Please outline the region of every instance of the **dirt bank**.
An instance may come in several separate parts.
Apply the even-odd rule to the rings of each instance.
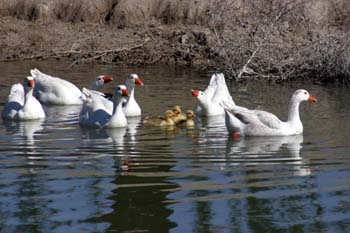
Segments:
[[[233,0],[97,0],[1,0],[0,5],[0,61],[28,59],[70,59],[73,65],[79,63],[95,62],[119,64],[155,64],[159,63],[197,65],[202,65],[207,68],[223,71],[229,76],[237,80],[264,79],[279,81],[294,79],[314,79],[323,82],[348,82],[350,75],[349,53],[350,49],[350,6],[346,0],[329,1],[325,0],[272,0],[253,1]]]
[[[135,26],[131,28],[118,29],[106,24],[86,23],[68,23],[59,21],[42,23],[15,19],[10,17],[0,18],[0,60],[42,59],[55,58],[59,59],[66,58],[70,59],[74,62],[97,62],[123,64],[147,64],[162,63],[201,64],[208,63],[208,49],[210,46],[210,31],[197,26],[177,26],[161,25],[156,23],[147,27]]]
[[[133,0],[127,0],[114,1],[110,0],[92,1],[85,1],[79,0],[75,1],[35,0],[3,0],[0,4],[0,59],[4,60],[62,58],[70,58],[74,63],[85,62],[98,62],[124,64],[143,64],[166,63],[197,64],[208,64],[209,49],[214,46],[215,40],[211,31],[206,25],[207,21],[204,12],[208,8],[210,1],[203,1],[199,3],[192,1],[149,0],[145,1]],[[193,5],[195,6],[194,11],[188,10]]]

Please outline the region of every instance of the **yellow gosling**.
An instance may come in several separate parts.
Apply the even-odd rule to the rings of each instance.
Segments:
[[[172,110],[168,110],[164,113],[164,117],[158,117],[148,118],[144,119],[143,124],[147,126],[173,126],[174,124],[173,118],[173,114]]]
[[[195,115],[194,111],[190,110],[187,110],[186,115],[186,121],[185,125],[187,129],[194,129],[195,125],[195,121],[196,113]]]
[[[178,124],[182,122],[186,121],[186,115],[182,113],[181,107],[178,105],[177,105],[172,109],[173,115],[173,120],[175,124]]]

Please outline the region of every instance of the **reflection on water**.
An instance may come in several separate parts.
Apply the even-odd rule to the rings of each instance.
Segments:
[[[23,142],[27,148],[29,148],[34,145],[35,140],[34,135],[42,130],[43,130],[43,125],[44,119],[37,119],[39,120],[23,121],[14,121],[4,120],[3,123],[6,130],[8,132],[14,137],[14,141],[20,145],[22,145]]]
[[[41,121],[15,122],[3,122],[0,127],[0,219],[0,232],[221,232],[349,232],[350,149],[350,106],[345,103],[350,96],[347,89],[322,87],[310,85],[289,84],[285,86],[264,85],[252,83],[246,86],[236,85],[231,89],[237,103],[248,107],[264,109],[275,113],[285,120],[286,114],[286,104],[293,90],[302,87],[310,90],[319,100],[317,105],[302,104],[301,110],[305,133],[301,135],[284,137],[258,137],[234,139],[227,134],[224,123],[224,116],[196,119],[196,129],[143,127],[141,117],[129,118],[128,127],[119,129],[91,129],[78,126],[78,118],[81,106],[45,106],[47,118]],[[137,71],[146,85],[136,90],[136,97],[145,115],[157,115],[177,104],[186,110],[195,106],[195,101],[189,91],[194,88],[205,89],[210,75],[197,73],[188,69],[150,68],[119,68],[104,66],[79,66],[73,70],[67,69],[64,63],[60,64],[26,62],[18,64],[7,63],[0,66],[5,66],[4,81],[0,93],[2,107],[12,83],[23,78],[23,74],[34,66],[48,73],[70,77],[80,87],[88,85],[90,81],[87,77],[94,77],[101,73],[109,74],[116,80],[114,84],[123,82],[129,73]],[[113,85],[106,87],[106,91],[113,89]]]
[[[251,137],[243,138],[236,140],[231,137],[227,141],[226,152],[228,156],[234,158],[235,165],[239,165],[243,163],[251,165],[257,165],[262,163],[279,164],[289,164],[294,165],[295,170],[296,170],[294,175],[306,176],[311,174],[310,169],[303,165],[303,159],[300,155],[300,151],[302,148],[303,139],[303,135],[293,135],[295,136],[272,137]]]

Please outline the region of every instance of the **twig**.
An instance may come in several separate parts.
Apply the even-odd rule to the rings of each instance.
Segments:
[[[267,36],[271,34],[272,30],[272,29],[279,19],[281,18],[283,11],[280,11],[279,13],[273,22],[270,24],[269,28],[270,29],[265,32],[263,37],[260,43],[256,42],[257,46],[256,48],[251,55],[240,71],[236,79],[236,80],[240,80],[240,79],[245,72],[247,72],[248,67],[250,63],[251,63],[253,59],[256,55],[256,54],[260,49],[261,48],[263,43]]]

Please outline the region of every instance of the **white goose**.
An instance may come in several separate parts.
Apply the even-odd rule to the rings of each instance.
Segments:
[[[198,105],[201,106],[195,109],[196,113],[203,116],[208,116],[221,115],[225,114],[224,108],[221,106],[221,102],[225,102],[231,106],[236,106],[228,90],[225,80],[224,76],[221,72],[220,74],[216,74],[212,75],[210,82],[208,86],[204,92],[197,90],[192,90],[192,95],[196,97],[198,101]]]
[[[137,74],[130,74],[126,81],[126,85],[129,93],[130,93],[130,97],[128,98],[127,99],[125,103],[123,103],[123,109],[124,113],[127,117],[140,116],[141,114],[141,109],[137,102],[136,101],[134,96],[135,86],[138,85],[142,86],[144,85],[143,83]]]
[[[51,76],[43,73],[36,69],[32,69],[31,73],[34,78],[36,82],[36,86],[34,92],[34,94],[42,103],[58,105],[77,105],[83,103],[82,97],[82,93],[79,88],[70,82],[60,78]],[[101,75],[96,78],[91,84],[90,89],[97,90],[107,83],[113,80],[112,78],[106,75]]]
[[[2,118],[6,119],[15,120],[31,120],[45,118],[45,113],[40,103],[33,95],[33,91],[35,84],[33,77],[29,76],[24,80],[23,85],[19,83],[18,84],[14,84],[11,88],[10,94],[9,94],[7,103],[6,103],[2,112]]]
[[[135,74],[131,74],[127,79],[126,82],[126,86],[130,95],[128,98],[124,98],[123,101],[122,108],[124,113],[126,117],[131,117],[140,116],[141,114],[141,109],[136,101],[134,96],[135,86],[138,85],[143,86],[143,83],[139,77]],[[101,99],[102,102],[106,109],[108,109],[111,113],[113,110],[113,102],[112,98],[104,98],[106,99]],[[105,96],[106,95],[100,92],[92,91],[96,94],[103,96]]]
[[[96,127],[113,128],[126,127],[127,123],[127,120],[122,110],[122,101],[124,97],[128,97],[129,95],[128,91],[125,85],[119,85],[115,87],[113,98],[113,111],[105,107],[104,102],[104,97],[95,93],[96,92],[83,88],[83,93],[85,97],[83,106],[81,111],[79,120],[81,125]]]
[[[299,114],[299,106],[301,102],[306,101],[312,102],[316,102],[316,98],[310,95],[308,91],[301,89],[294,91],[289,104],[288,119],[287,121],[281,121],[278,117],[271,113],[265,111],[259,110],[250,110],[243,108],[237,108],[231,109],[225,108],[225,122],[227,130],[232,133],[234,137],[240,136],[282,136],[295,135],[303,133],[303,126]]]

